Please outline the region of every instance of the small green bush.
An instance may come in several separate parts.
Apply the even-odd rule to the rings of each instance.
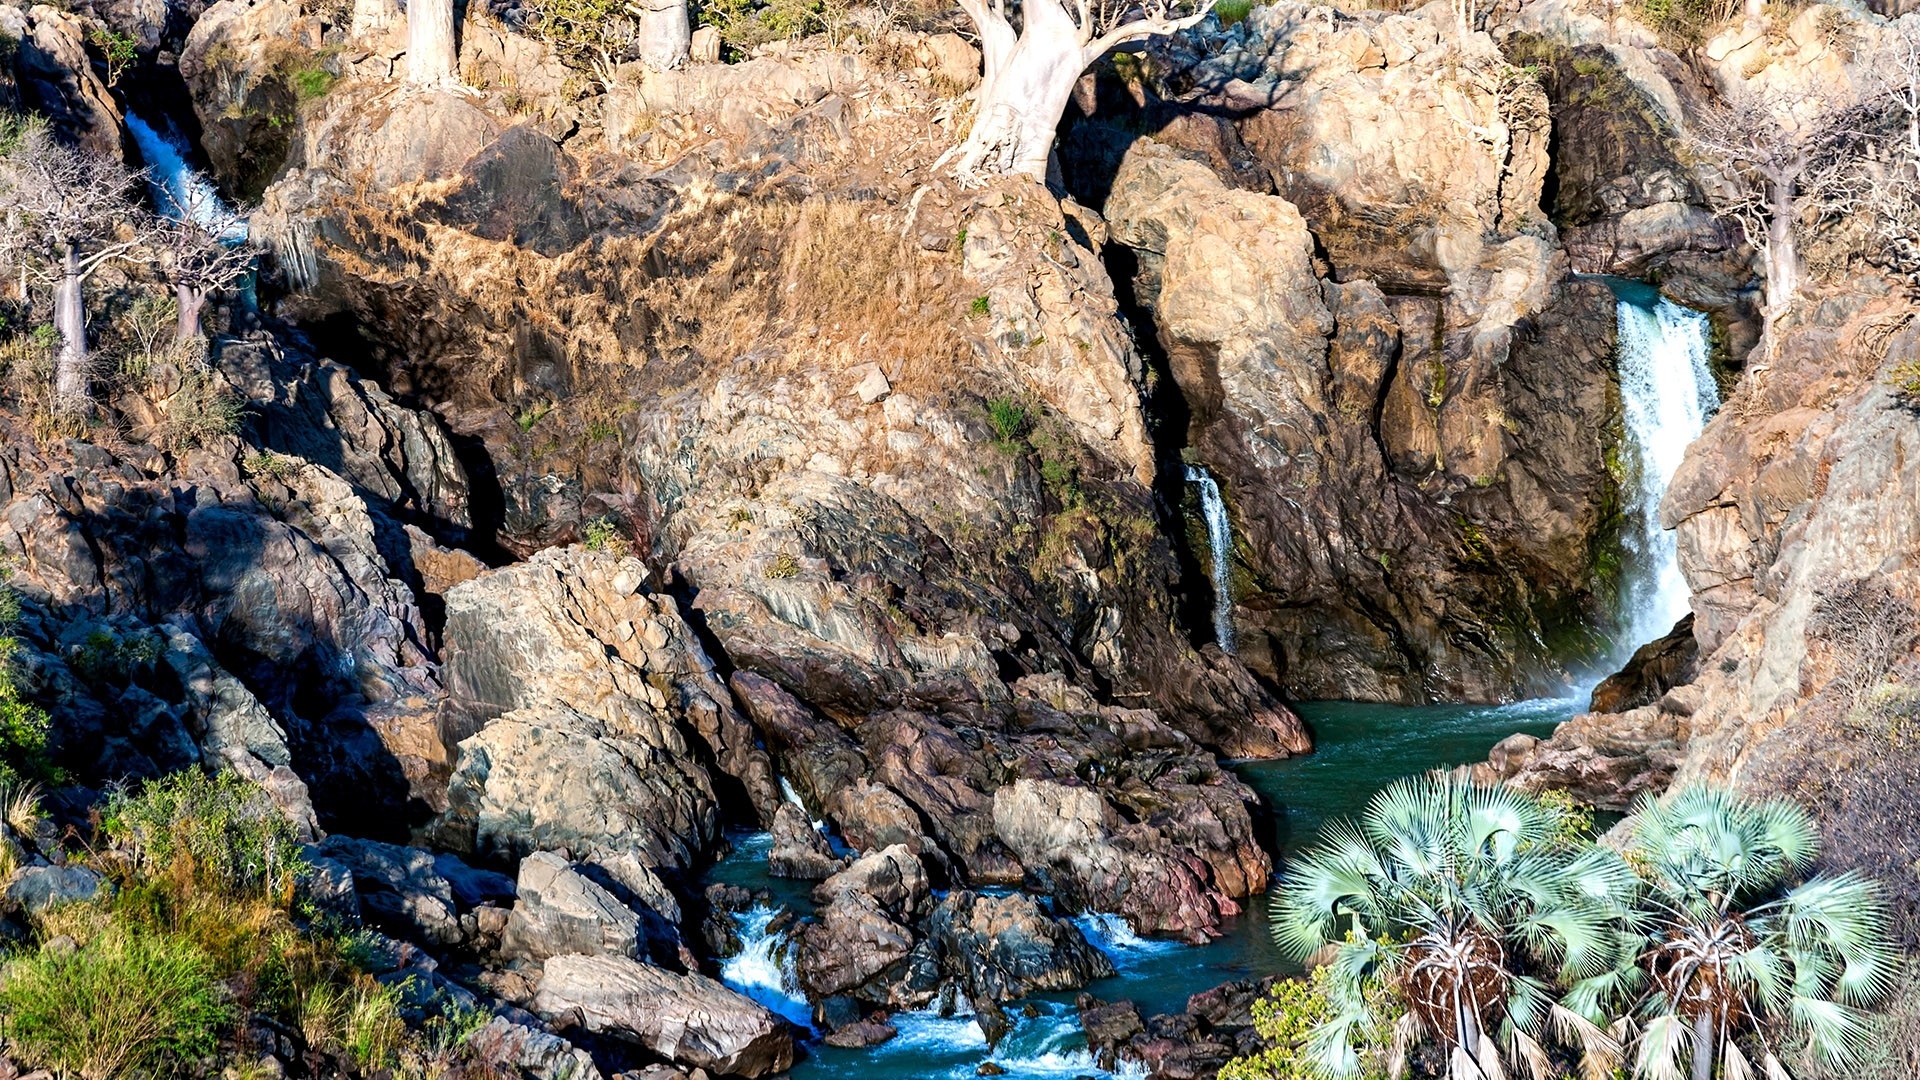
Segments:
[[[317,100],[325,96],[330,91],[337,80],[337,76],[323,68],[318,66],[299,69],[293,72],[290,79],[298,99],[304,102]]]
[[[1910,409],[1920,409],[1920,360],[1908,360],[1897,365],[1890,370],[1885,378],[1884,383],[1900,405]]]
[[[1028,427],[1029,415],[1024,405],[1014,397],[1002,396],[990,399],[987,404],[989,422],[994,432],[994,443],[1011,454],[1021,450],[1021,441]]]
[[[1329,986],[1328,969],[1322,966],[1306,980],[1290,979],[1277,982],[1267,996],[1252,1005],[1253,1026],[1265,1047],[1257,1053],[1233,1059],[1218,1072],[1219,1080],[1321,1080],[1323,1074],[1311,1057],[1301,1051],[1316,1029],[1334,1019],[1334,1011],[1328,999]],[[1385,1074],[1377,1066],[1377,1053],[1363,1056],[1363,1070],[1355,1080],[1372,1080]]]
[[[584,544],[590,551],[603,551],[622,558],[630,553],[631,547],[630,543],[620,530],[619,523],[612,518],[603,516],[593,519],[586,524],[584,531]]]
[[[56,779],[56,772],[48,760],[46,742],[49,721],[45,712],[23,698],[16,679],[16,658],[21,644],[11,633],[19,618],[19,598],[4,582],[4,574],[0,574],[0,786],[17,786],[27,779]]]
[[[66,952],[47,947],[9,963],[0,992],[0,1012],[5,1014],[10,1042],[30,1060],[89,1080],[166,1074],[215,1051],[218,1032],[233,1016],[207,957],[180,939],[111,930],[81,947]]]
[[[308,871],[292,826],[262,790],[230,771],[209,775],[193,768],[147,782],[137,796],[121,790],[108,797],[101,829],[114,844],[131,854],[137,867],[149,875],[177,875],[210,890],[233,896],[281,894]]]
[[[1222,28],[1230,27],[1246,19],[1251,12],[1253,5],[1252,0],[1220,0],[1215,5],[1213,10]]]
[[[990,313],[990,299],[986,296],[981,296],[974,299],[970,305],[970,314],[975,317],[984,317]]]

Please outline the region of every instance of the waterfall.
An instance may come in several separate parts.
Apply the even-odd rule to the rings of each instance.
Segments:
[[[1203,517],[1207,528],[1211,558],[1211,577],[1214,588],[1213,624],[1216,640],[1221,649],[1229,653],[1234,652],[1234,634],[1232,622],[1232,603],[1231,561],[1232,541],[1231,526],[1217,482],[1203,467],[1188,464],[1185,468],[1185,479],[1199,488]]]
[[[1623,290],[1617,304],[1617,358],[1625,437],[1621,446],[1627,519],[1623,540],[1628,559],[1621,592],[1625,652],[1666,634],[1690,609],[1690,591],[1678,565],[1675,537],[1659,523],[1659,506],[1686,450],[1721,403],[1711,370],[1708,316],[1660,297],[1632,295]]]
[[[156,206],[164,216],[177,220],[192,220],[225,241],[238,242],[247,239],[247,221],[232,211],[219,196],[213,184],[189,164],[181,148],[147,122],[129,111],[124,119],[147,170],[146,178]]]
[[[742,948],[722,962],[721,983],[804,1029],[812,1029],[812,1010],[800,989],[785,935],[770,932],[770,925],[780,912],[763,904],[734,916]]]

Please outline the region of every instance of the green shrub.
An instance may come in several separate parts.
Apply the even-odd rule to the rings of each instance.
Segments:
[[[631,553],[631,545],[627,538],[622,534],[618,522],[612,518],[603,516],[593,519],[586,524],[584,531],[584,544],[590,551],[603,551],[621,558]]]
[[[232,1019],[232,1012],[205,954],[178,939],[112,930],[69,952],[47,947],[9,963],[0,992],[0,1012],[6,1015],[8,1036],[17,1051],[32,1061],[91,1080],[170,1073],[215,1051],[218,1030]]]
[[[1022,438],[1026,432],[1029,421],[1028,412],[1022,403],[1013,397],[1004,396],[991,399],[987,403],[988,420],[994,432],[994,443],[1009,453],[1018,453],[1022,448]]]
[[[1302,1052],[1317,1029],[1333,1020],[1336,1014],[1328,998],[1329,968],[1319,968],[1306,980],[1290,979],[1277,982],[1267,996],[1252,1005],[1254,1027],[1265,1047],[1259,1052],[1232,1060],[1219,1071],[1219,1080],[1321,1080],[1322,1074],[1311,1058]],[[1368,1080],[1383,1075],[1370,1056],[1357,1080]]]
[[[1904,407],[1911,409],[1920,409],[1920,360],[1908,360],[1897,365],[1890,370],[1883,381],[1898,403]]]
[[[337,80],[337,76],[324,68],[316,66],[299,69],[293,72],[289,78],[298,99],[304,102],[316,100],[323,97],[330,91]]]
[[[88,41],[101,52],[107,72],[107,81],[110,86],[117,83],[127,67],[137,60],[137,42],[131,35],[104,27],[95,26],[88,34]]]
[[[11,633],[19,618],[19,598],[4,582],[4,574],[0,574],[0,786],[17,786],[27,779],[56,779],[57,775],[47,757],[46,748],[48,717],[42,710],[22,698],[16,678],[16,658],[21,644]]]
[[[990,313],[990,299],[986,296],[981,296],[974,299],[970,305],[970,314],[975,317],[984,317]]]
[[[121,790],[108,797],[101,829],[114,844],[130,854],[139,870],[153,876],[169,875],[227,895],[284,895],[308,870],[291,825],[262,790],[232,772],[210,775],[193,768],[147,782],[137,796]]]
[[[1213,10],[1222,28],[1230,27],[1246,19],[1251,12],[1253,5],[1252,0],[1220,0],[1215,5]]]

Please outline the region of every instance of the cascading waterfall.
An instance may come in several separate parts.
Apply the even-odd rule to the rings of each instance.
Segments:
[[[1229,653],[1234,652],[1234,634],[1232,622],[1232,602],[1231,561],[1232,541],[1231,526],[1217,482],[1203,467],[1188,464],[1185,468],[1185,479],[1199,488],[1203,518],[1207,528],[1211,559],[1211,577],[1214,588],[1213,624],[1216,640],[1221,649]]]
[[[126,125],[146,166],[146,177],[156,206],[164,216],[178,220],[192,220],[229,243],[247,239],[247,223],[226,205],[210,181],[188,163],[183,152],[173,141],[135,114],[127,113]]]
[[[1659,506],[1689,444],[1699,435],[1720,402],[1710,365],[1710,344],[1708,316],[1661,297],[1630,295],[1623,292],[1617,304],[1618,370],[1625,436],[1622,449],[1628,507],[1624,544],[1629,562],[1622,584],[1621,596],[1625,652],[1664,635],[1689,611],[1690,591],[1678,564],[1675,537],[1659,523]]]
[[[780,912],[761,903],[748,911],[734,915],[742,948],[722,962],[721,983],[804,1029],[812,1029],[812,1009],[801,992],[785,935],[772,932],[770,926]]]

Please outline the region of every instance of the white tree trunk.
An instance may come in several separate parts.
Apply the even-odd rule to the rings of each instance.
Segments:
[[[416,85],[431,86],[449,85],[455,81],[454,0],[409,0],[407,8],[409,38],[408,47],[408,80]]]
[[[82,411],[90,400],[89,360],[82,293],[83,279],[80,272],[78,251],[69,245],[65,253],[63,274],[54,291],[54,324],[62,339],[55,363],[54,410],[62,415]]]
[[[640,0],[643,11],[640,24],[639,60],[655,72],[676,69],[688,62],[691,31],[687,0]]]
[[[1775,180],[1769,184],[1769,213],[1765,254],[1768,321],[1776,319],[1788,309],[1797,293],[1800,271],[1794,217],[1794,192],[1792,184],[1784,180]]]
[[[963,174],[1022,174],[1044,182],[1056,131],[1075,84],[1089,61],[1076,26],[1056,0],[1033,0],[1022,8],[1027,20],[1017,41],[993,41],[983,34],[985,63],[973,127],[961,151],[957,170]]]
[[[202,326],[202,314],[206,301],[206,294],[186,284],[176,284],[177,316],[175,338],[176,344],[183,344],[200,335]]]

